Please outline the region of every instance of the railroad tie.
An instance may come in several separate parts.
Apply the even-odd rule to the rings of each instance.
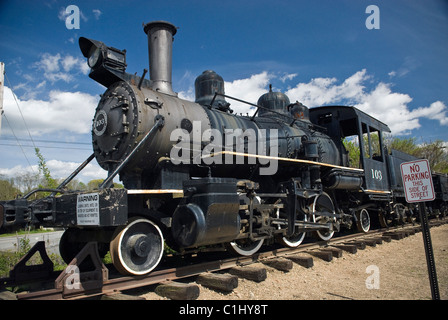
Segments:
[[[403,233],[395,231],[393,232],[387,232],[383,233],[383,236],[387,236],[394,240],[400,240],[404,238],[404,237]]]
[[[278,258],[263,260],[262,263],[270,267],[272,267],[280,271],[287,272],[289,272],[293,267],[293,263],[292,261],[285,258],[280,258],[282,257]]]
[[[189,284],[171,281],[166,282],[162,283],[155,288],[155,293],[163,297],[168,298],[172,300],[196,300],[199,296],[200,292],[198,284]]]
[[[319,250],[311,250],[306,252],[308,253],[323,260],[328,262],[332,261],[333,257],[333,253],[331,251]]]
[[[382,244],[384,240],[383,238],[379,237],[371,237],[373,238],[369,238],[369,240],[375,241],[376,244]]]
[[[250,266],[245,266],[243,267],[234,267],[229,269],[229,273],[236,276],[257,282],[261,282],[265,280],[267,277],[267,272],[265,268],[254,267]]]
[[[333,257],[338,258],[342,257],[343,253],[342,249],[340,248],[328,246],[323,249],[320,250],[323,251],[329,251],[331,252]]]
[[[363,241],[351,241],[346,243],[347,244],[355,245],[358,248],[356,249],[364,250],[366,247],[366,243]]]
[[[126,300],[124,301],[135,300],[146,300],[146,299],[142,297],[136,296],[120,293],[115,293],[113,294],[107,295],[103,295],[101,298],[101,300],[110,300],[121,301]]]
[[[299,264],[301,266],[306,268],[310,268],[313,267],[314,263],[313,262],[313,257],[309,256],[299,255],[300,254],[296,254],[294,255],[290,255],[286,256],[286,258],[291,260],[295,263]]]
[[[238,287],[238,277],[234,275],[227,274],[211,273],[204,273],[197,276],[195,281],[203,286],[213,290],[218,291],[230,292],[234,290],[234,289]]]
[[[348,244],[332,244],[332,247],[335,247],[345,251],[352,254],[356,254],[357,252],[357,247],[356,245]]]
[[[376,247],[377,241],[373,239],[363,239],[362,241],[367,245],[372,247]]]

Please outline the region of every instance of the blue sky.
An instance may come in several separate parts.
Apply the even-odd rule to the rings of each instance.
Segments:
[[[364,0],[272,1],[205,1],[201,0],[179,1],[64,1],[0,1],[0,61],[4,61],[6,72],[2,125],[0,136],[0,174],[13,175],[37,168],[37,160],[14,98],[14,93],[34,142],[41,150],[53,175],[57,177],[65,177],[91,153],[90,138],[91,123],[99,96],[106,89],[88,77],[88,68],[78,46],[79,36],[96,39],[116,48],[127,50],[127,72],[141,74],[143,69],[148,67],[147,40],[141,24],[156,20],[166,20],[179,27],[174,43],[173,56],[173,88],[183,98],[194,100],[194,79],[205,70],[213,69],[226,80],[226,93],[253,102],[273,85],[274,89],[286,93],[292,101],[298,100],[310,107],[335,104],[354,105],[388,124],[395,136],[416,137],[419,143],[439,140],[448,141],[448,2],[440,0],[416,1],[405,0],[385,1]],[[79,29],[67,29],[65,7],[76,4],[81,12]],[[368,29],[365,24],[371,13],[365,13],[370,4],[379,8],[379,29]],[[103,178],[107,175],[94,163],[79,178],[85,182],[95,178]],[[237,112],[252,112],[243,106],[233,105]],[[17,145],[12,130],[20,140],[22,148]]]

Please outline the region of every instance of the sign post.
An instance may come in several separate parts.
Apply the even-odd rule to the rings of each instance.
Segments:
[[[433,182],[428,160],[423,159],[414,161],[402,163],[400,167],[401,171],[406,200],[409,203],[418,203],[420,219],[422,228],[422,232],[425,250],[432,297],[433,300],[440,300],[440,296],[439,291],[435,263],[426,209],[424,201],[433,201],[435,197]]]

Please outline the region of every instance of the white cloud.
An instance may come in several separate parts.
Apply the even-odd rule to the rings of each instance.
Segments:
[[[285,73],[284,75],[279,78],[284,84],[288,79],[289,81],[293,79],[298,75],[297,73],[289,74]]]
[[[421,107],[416,109],[411,112],[411,115],[415,117],[425,117],[433,120],[437,120],[439,121],[441,125],[448,125],[447,107],[444,103],[440,101],[437,101],[433,103],[428,107]]]
[[[20,166],[22,165],[18,165],[11,168],[0,168],[0,175],[3,175],[9,177],[13,177],[28,173],[35,174],[38,172],[38,166],[36,165],[26,167]]]
[[[273,75],[269,75],[266,71],[262,72],[263,73],[252,75],[250,78],[234,80],[233,82],[225,82],[225,91],[227,95],[232,96],[245,101],[251,102],[256,104],[260,96],[267,92],[266,88],[269,82],[270,77],[274,77]],[[249,114],[253,113],[255,109],[249,105],[237,102],[234,100],[226,99],[231,105],[231,109],[233,109],[235,113],[243,113],[244,115],[249,112]]]
[[[68,72],[78,63],[78,59],[76,59],[73,57],[69,55],[62,59],[61,62],[62,66],[64,70],[64,71]]]
[[[56,160],[55,159],[46,161],[46,165],[50,172],[52,177],[56,179],[64,179],[68,177],[81,163]],[[107,176],[107,171],[103,170],[97,163],[91,162],[74,178],[85,183],[86,183],[94,179],[105,179]],[[7,177],[16,177],[22,175],[26,173],[37,174],[39,169],[37,165],[33,165],[32,167],[28,166],[17,165],[11,168],[0,168],[0,175],[3,175]],[[118,182],[118,178],[113,180]]]
[[[21,100],[16,98],[29,129],[32,135],[40,135],[64,130],[75,133],[81,134],[90,132],[92,116],[100,98],[86,93],[78,92],[66,92],[54,90],[49,92],[49,100],[35,100],[37,99]],[[11,90],[7,87],[4,87],[4,110],[12,127],[18,135],[22,129],[26,133],[24,124],[19,112]]]
[[[73,75],[80,72],[86,76],[90,70],[86,63],[84,59],[74,57],[70,55],[62,56],[58,53],[54,55],[49,53],[45,53],[41,55],[40,60],[34,64],[34,67],[43,72],[44,77],[53,83],[57,81],[61,80],[68,83],[74,80]]]
[[[47,166],[50,171],[52,176],[58,178],[65,178],[73,172],[77,168],[78,168],[81,163],[56,160],[50,160],[46,162]],[[107,177],[107,171],[103,170],[99,165],[93,163],[89,163],[80,173],[81,177],[75,177],[84,182],[89,181],[93,179],[103,179]]]
[[[52,55],[48,53],[44,53],[41,57],[41,60],[35,64],[39,67],[38,68],[50,73],[53,73],[59,71],[59,62],[61,58],[61,56],[59,53],[55,55]]]
[[[307,83],[299,83],[296,87],[289,90],[286,93],[292,101],[298,100],[310,107],[333,104],[352,105],[385,123],[388,124],[393,134],[405,134],[412,130],[420,127],[419,118],[423,118],[422,117],[439,121],[441,125],[448,125],[448,119],[446,115],[446,107],[442,102],[438,101],[431,104],[430,107],[421,107],[412,111],[410,110],[408,105],[413,99],[407,94],[392,92],[390,84],[380,82],[370,91],[366,90],[364,83],[372,78],[367,73],[365,69],[357,72],[339,84],[337,78],[316,78]]]
[[[102,12],[98,9],[93,9],[92,11],[94,15],[96,20],[100,20],[99,19],[102,14]]]
[[[313,107],[333,103],[345,99],[354,100],[359,99],[359,96],[363,93],[364,87],[361,83],[369,78],[364,68],[345,80],[342,84],[337,84],[337,78],[317,78],[313,79],[308,83],[298,83],[295,88],[290,89],[286,93],[292,102],[297,100],[309,107]]]

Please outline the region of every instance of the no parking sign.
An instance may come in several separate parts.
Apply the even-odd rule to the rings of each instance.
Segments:
[[[432,176],[428,160],[424,159],[402,163],[400,166],[402,175],[402,179],[405,192],[406,201],[409,203],[419,202],[418,206],[424,244],[431,290],[433,300],[440,300],[440,295],[438,285],[435,263],[426,209],[424,201],[433,201],[435,198],[434,188],[432,180]]]
[[[401,169],[402,177],[404,188],[406,200],[408,203],[428,201],[433,201],[435,198],[434,188],[432,180],[431,170],[430,169],[428,160],[424,159],[414,161],[402,163],[400,167]]]

